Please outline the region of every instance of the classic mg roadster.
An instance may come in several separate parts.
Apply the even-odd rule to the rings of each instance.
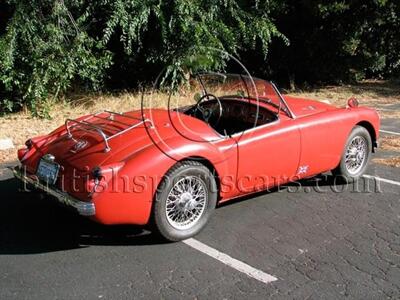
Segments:
[[[30,186],[46,192],[82,215],[104,224],[123,224],[150,225],[164,238],[171,241],[186,239],[196,234],[205,226],[217,204],[245,195],[329,171],[353,181],[363,175],[372,154],[377,146],[380,122],[377,112],[371,108],[359,107],[357,99],[349,99],[346,107],[338,108],[326,103],[282,95],[273,83],[248,76],[214,73],[204,73],[193,77],[194,87],[198,89],[192,105],[173,105],[169,100],[168,109],[149,108],[122,113],[106,111],[66,120],[65,124],[47,135],[29,139],[24,148],[17,151],[21,165],[12,170],[15,176]]]

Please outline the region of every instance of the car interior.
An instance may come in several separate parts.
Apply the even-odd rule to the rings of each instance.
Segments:
[[[205,101],[197,104],[184,111],[185,114],[195,117],[206,122],[221,135],[230,136],[249,129],[276,121],[279,117],[275,113],[262,106],[258,106],[248,101],[245,101],[232,98],[220,97],[222,98]]]

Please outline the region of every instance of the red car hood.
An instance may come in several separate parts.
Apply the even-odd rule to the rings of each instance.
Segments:
[[[297,117],[302,117],[319,113],[330,110],[334,110],[337,109],[335,106],[325,103],[309,99],[301,98],[294,97],[285,95],[284,97],[289,106],[292,111],[296,116]]]
[[[121,133],[108,141],[110,147],[110,151],[106,152],[106,145],[103,139],[99,133],[93,130],[82,130],[81,125],[71,129],[73,138],[68,137],[64,125],[47,136],[47,141],[40,148],[27,158],[26,163],[28,167],[35,169],[40,157],[48,153],[54,155],[56,162],[66,167],[71,167],[83,171],[87,171],[91,170],[96,166],[108,165],[114,163],[120,162],[124,160],[147,147],[155,145],[171,138],[182,139],[182,142],[187,144],[190,139],[195,139],[212,140],[219,136],[205,123],[195,118],[173,111],[169,112],[162,109],[143,110],[143,117],[152,121],[141,124],[142,115],[141,111],[133,111],[125,114],[139,119],[135,120],[118,115],[109,120],[92,118],[90,121],[93,125],[100,127],[104,132],[109,137],[122,131],[130,126],[138,124],[138,126]],[[124,126],[122,123],[129,124]]]

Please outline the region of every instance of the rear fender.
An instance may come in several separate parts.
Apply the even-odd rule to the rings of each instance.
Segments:
[[[109,224],[134,224],[143,225],[148,223],[151,213],[153,199],[159,185],[165,174],[179,161],[196,157],[205,159],[211,163],[218,174],[226,174],[233,171],[227,160],[224,156],[214,145],[207,143],[199,143],[194,146],[183,145],[170,139],[169,144],[171,147],[171,152],[164,152],[158,147],[153,144],[131,155],[125,162],[122,168],[115,172],[112,177],[107,183],[103,184],[102,191],[94,194],[93,198],[96,208],[96,219],[102,223]]]

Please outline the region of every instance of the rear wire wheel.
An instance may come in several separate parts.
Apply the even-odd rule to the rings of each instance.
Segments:
[[[171,241],[179,241],[193,236],[202,230],[208,221],[216,205],[217,199],[217,187],[215,179],[213,175],[207,167],[196,161],[184,161],[178,163],[168,171],[157,190],[153,207],[153,224],[157,232],[165,239]]]

